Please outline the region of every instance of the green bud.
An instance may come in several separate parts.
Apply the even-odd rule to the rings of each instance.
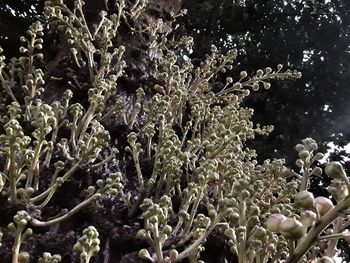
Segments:
[[[248,74],[247,73],[246,71],[241,71],[240,73],[240,77],[241,79],[246,78]]]
[[[324,158],[324,154],[321,153],[317,153],[314,157],[315,160],[320,160]]]
[[[231,228],[227,228],[224,232],[225,236],[230,239],[232,240],[236,240],[236,236],[235,231]]]
[[[252,86],[253,91],[258,91],[259,89],[259,83],[258,82],[254,82]]]
[[[239,224],[240,216],[238,213],[234,212],[229,214],[228,213],[228,218],[233,225],[237,225]]]
[[[250,195],[249,191],[244,189],[244,190],[241,191],[241,195],[243,199],[251,197],[250,196]]]
[[[233,83],[233,81],[232,77],[227,77],[226,80],[227,83]]]
[[[263,70],[259,69],[258,71],[257,69],[256,75],[257,77],[261,77],[264,73]]]
[[[170,234],[172,230],[172,227],[168,225],[167,225],[163,228],[162,232],[167,235],[171,235]]]
[[[140,258],[149,260],[150,258],[151,260],[151,257],[147,249],[141,249],[138,254]]]
[[[254,232],[254,236],[259,239],[261,239],[265,238],[265,237],[267,233],[265,228],[261,227],[257,227]]]
[[[320,167],[316,167],[312,170],[312,174],[316,176],[321,176],[322,174],[322,169]]]
[[[269,89],[271,88],[271,84],[266,82],[264,82],[263,85],[264,89],[268,90]]]
[[[335,178],[342,179],[346,178],[346,174],[343,167],[340,162],[332,161],[334,162],[331,162],[326,166],[325,171],[326,175],[332,178]]]
[[[217,213],[215,209],[212,209],[208,211],[208,216],[212,219],[216,217]]]
[[[295,197],[294,198],[294,203],[297,208],[309,209],[313,207],[314,205],[314,197],[312,193],[307,191],[302,191],[298,193],[297,193]]]
[[[266,67],[265,70],[266,74],[270,74],[272,72],[272,68],[270,67]]]
[[[171,249],[169,252],[169,257],[171,262],[176,260],[177,257],[179,253],[178,252],[176,249]]]
[[[258,206],[254,205],[250,207],[250,215],[255,215],[253,216],[260,215],[260,208]]]
[[[300,159],[297,159],[295,163],[297,167],[302,168],[304,166],[304,162]]]
[[[31,228],[27,228],[25,232],[24,233],[25,236],[29,236],[33,234],[33,230]]]
[[[309,151],[305,150],[303,150],[299,152],[299,158],[303,160],[304,160],[308,159],[310,155]]]

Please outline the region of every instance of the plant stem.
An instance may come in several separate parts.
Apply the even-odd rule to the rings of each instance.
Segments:
[[[41,221],[34,218],[30,221],[31,225],[37,227],[47,227],[52,225],[63,221],[66,220],[84,208],[89,205],[93,202],[99,197],[97,196],[99,195],[95,194],[93,195],[84,201],[80,203],[73,208],[65,214],[59,217],[52,219],[48,221]]]
[[[12,263],[18,263],[18,258],[20,249],[21,241],[21,235],[22,237],[21,231],[16,230],[15,237],[15,242],[12,248]]]

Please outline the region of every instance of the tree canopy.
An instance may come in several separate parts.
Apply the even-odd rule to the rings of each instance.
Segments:
[[[242,1],[213,0],[193,1],[184,1],[184,7],[188,9],[190,14],[184,21],[187,30],[195,39],[192,57],[202,57],[213,43],[222,50],[237,48],[239,52],[237,69],[251,68],[257,69],[275,65],[279,63],[299,70],[304,74],[302,78],[292,83],[278,83],[270,90],[262,94],[260,92],[247,103],[256,110],[255,115],[257,122],[275,125],[275,132],[262,144],[256,147],[263,153],[272,153],[275,149],[279,151],[276,156],[290,156],[293,145],[302,138],[309,136],[319,141],[326,142],[332,141],[341,146],[349,143],[350,129],[349,107],[350,95],[350,2],[345,0],[335,1],[277,1],[273,0],[261,1],[242,0]],[[263,154],[262,157],[269,157]]]

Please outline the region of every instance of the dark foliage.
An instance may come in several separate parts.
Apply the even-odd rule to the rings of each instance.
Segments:
[[[255,117],[257,122],[275,125],[275,132],[266,140],[256,146],[262,159],[271,158],[274,151],[276,156],[293,160],[293,146],[304,137],[313,137],[316,141],[325,143],[331,141],[341,146],[349,142],[350,130],[350,120],[347,116],[349,110],[348,103],[350,99],[350,49],[349,45],[350,25],[350,2],[346,0],[332,1],[277,1],[273,0],[263,1],[244,0],[240,1],[215,0],[193,1],[184,1],[184,7],[189,10],[189,15],[185,22],[187,31],[194,36],[195,42],[193,57],[202,57],[213,43],[223,50],[237,48],[240,54],[236,70],[243,69],[256,69],[275,66],[279,63],[302,71],[303,77],[295,83],[277,83],[269,91],[253,96],[248,104],[256,110]]]

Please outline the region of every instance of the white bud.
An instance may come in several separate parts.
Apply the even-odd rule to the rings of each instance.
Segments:
[[[258,91],[259,89],[259,83],[258,82],[254,82],[252,87],[253,91]]]
[[[325,197],[321,196],[316,198],[315,199],[315,206],[318,211],[320,215],[321,216],[325,215],[328,211],[332,209],[334,206],[331,200]]]
[[[293,218],[288,218],[285,220],[281,221],[279,228],[280,233],[286,238],[291,239],[299,239],[305,235],[306,233],[307,228],[299,221]]]
[[[268,230],[275,233],[279,232],[279,226],[281,222],[287,219],[287,217],[281,214],[271,214],[265,223]]]
[[[240,74],[241,79],[248,77],[247,76],[247,72],[245,71],[241,71]]]
[[[302,212],[301,213],[301,221],[304,226],[308,228],[309,227],[313,226],[316,221],[317,217],[316,213],[312,212],[314,211],[307,210]]]

